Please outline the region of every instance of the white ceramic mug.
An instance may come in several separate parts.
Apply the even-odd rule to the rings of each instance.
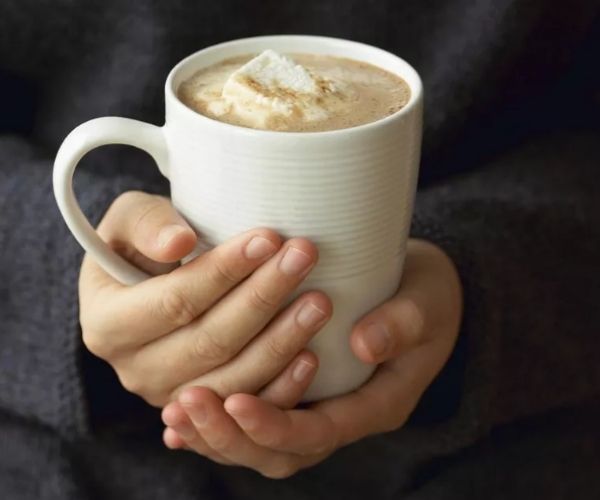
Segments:
[[[203,237],[209,247],[251,228],[260,226],[272,228],[284,237],[307,237],[319,248],[319,262],[288,302],[307,290],[317,289],[326,293],[333,302],[333,317],[307,346],[320,358],[319,370],[302,401],[310,401],[341,394],[358,387],[370,377],[375,366],[361,363],[350,350],[349,335],[356,320],[394,294],[400,281],[411,217],[419,165],[422,123],[422,86],[419,76],[411,66],[393,54],[374,47],[346,40],[308,36],[267,36],[232,41],[207,48],[189,56],[172,69],[165,84],[166,120],[162,127],[120,117],[103,117],[86,122],[71,132],[58,151],[54,168],[54,191],[60,209],[68,226],[78,241],[106,271],[123,283],[132,285],[149,277],[113,252],[98,236],[79,208],[71,186],[74,169],[83,155],[92,149],[105,144],[128,144],[147,151],[170,182],[172,200],[175,207]],[[392,115],[375,122],[351,128],[324,132],[298,133],[255,130],[222,123],[194,112],[178,99],[176,92],[179,85],[199,69],[233,56],[259,52],[269,48],[285,53],[311,53],[345,57],[368,62],[401,76],[409,84],[411,95],[408,105]]]

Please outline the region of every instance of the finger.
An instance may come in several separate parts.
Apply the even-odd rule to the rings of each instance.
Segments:
[[[404,289],[391,300],[385,303],[361,319],[353,328],[350,339],[352,350],[359,359],[367,363],[379,363],[397,356],[424,341],[424,305],[413,298],[405,295]]]
[[[276,313],[283,301],[297,286],[317,262],[317,250],[313,244],[304,239],[293,239],[287,241],[276,255],[253,273],[250,277],[215,304],[198,319],[172,333],[146,345],[138,354],[138,358],[148,360],[139,364],[148,366],[148,376],[159,372],[166,376],[158,382],[173,389],[233,359],[253,337],[263,330]],[[273,375],[283,368],[301,348],[295,345],[292,353]],[[149,364],[158,359],[167,364],[158,372]],[[175,274],[183,270],[184,266],[171,273]],[[267,381],[263,381],[257,389]]]
[[[207,372],[190,382],[185,382],[198,373],[201,363],[188,363],[189,371],[184,367],[175,375],[184,385],[176,390],[180,391],[183,387],[196,386],[210,387],[221,397],[226,397],[235,392],[255,393],[280,374],[326,323],[331,316],[332,306],[328,297],[319,292],[308,292],[300,297],[277,317],[257,336],[253,339],[229,362]],[[289,390],[292,379],[284,377],[270,390],[271,395],[276,395],[277,387]],[[294,391],[287,394],[286,401],[293,402],[302,385],[294,382]],[[308,368],[316,368],[315,364],[307,365],[303,360],[295,375],[302,375],[301,370]]]
[[[410,240],[402,280],[398,291],[394,297],[362,318],[354,327],[350,339],[351,347],[358,358],[367,363],[379,363],[397,357],[402,353],[432,339],[438,333],[443,330],[436,328],[438,323],[443,323],[449,320],[443,312],[447,310],[454,312],[460,310],[460,304],[454,304],[453,297],[461,294],[450,291],[447,285],[459,281],[454,277],[447,274],[454,272],[453,266],[447,266],[448,259],[443,252],[432,244],[419,240]],[[440,304],[450,304],[441,308]],[[457,319],[461,315],[453,314]]]
[[[163,441],[168,448],[173,450],[178,449],[182,449],[187,447],[186,443],[175,430],[169,427],[166,427],[163,433]]]
[[[104,348],[117,352],[140,346],[191,322],[276,252],[282,242],[277,234],[267,229],[254,229],[239,235],[203,254],[168,274],[154,277],[132,287],[113,285],[104,288],[93,285],[88,288],[94,293],[87,297],[86,307],[82,307],[84,314],[81,319],[84,332],[89,334],[86,345],[92,344],[100,350],[94,354],[104,357],[111,354],[103,352]],[[136,325],[124,331],[122,325]],[[103,325],[100,330],[95,325]]]
[[[318,359],[316,355],[309,351],[302,351],[292,362],[276,379],[272,381],[258,393],[258,397],[264,401],[273,405],[281,409],[290,409],[295,407],[299,402],[312,381],[318,369]]]
[[[149,262],[171,263],[178,261],[193,250],[197,240],[195,233],[186,221],[175,209],[168,198],[137,191],[130,191],[122,195],[111,205],[98,228],[99,235],[133,262],[140,265]]]
[[[286,477],[294,473],[297,469],[296,461],[292,455],[272,451],[256,444],[246,435],[229,415],[224,411],[222,402],[211,390],[197,387],[188,389],[181,394],[179,400],[199,433],[210,447],[222,456],[237,464],[251,468],[268,477]]]
[[[117,198],[108,210],[98,227],[97,232],[108,245],[127,260],[152,275],[157,275],[169,272],[178,266],[178,261],[193,250],[197,240],[195,233],[188,224],[177,212],[167,198],[136,191],[130,191]],[[81,267],[79,285],[79,293],[82,304],[89,304],[100,288],[110,294],[116,294],[125,287],[100,267],[89,254],[85,254]]]
[[[246,394],[235,394],[225,400],[225,410],[245,432],[253,442],[260,446],[276,451],[301,455],[320,455],[329,453],[337,447],[337,431],[331,419],[325,414],[308,410],[291,410],[283,411],[257,397]]]
[[[452,349],[453,339],[448,337],[441,337],[419,346],[405,353],[397,359],[381,364],[368,382],[354,391],[345,395],[311,404],[308,408],[330,417],[339,433],[339,445],[342,446],[358,440],[369,435],[392,431],[404,424],[416,406],[423,393],[444,365]]]
[[[180,448],[188,448],[216,462],[223,464],[231,464],[233,463],[220,455],[208,445],[197,432],[186,412],[178,402],[173,402],[163,408],[162,415],[163,423],[168,426],[163,435],[163,439],[168,447],[173,449]]]

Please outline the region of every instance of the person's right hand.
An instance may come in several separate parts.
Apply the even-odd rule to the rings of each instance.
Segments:
[[[182,388],[190,386],[207,386],[223,398],[238,392],[255,394],[282,408],[295,407],[317,370],[318,358],[304,347],[329,319],[332,306],[327,296],[317,291],[304,293],[278,314],[279,307],[317,263],[317,249],[306,239],[294,238],[283,242],[273,230],[257,228],[243,233],[180,266],[176,263],[194,249],[197,239],[196,234],[165,198],[138,192],[129,192],[120,196],[111,206],[98,227],[98,233],[114,249],[131,262],[155,276],[134,286],[125,286],[111,277],[87,254],[83,261],[79,280],[80,318],[84,343],[91,352],[111,364],[126,389],[140,396],[153,406],[162,407],[176,398]]]

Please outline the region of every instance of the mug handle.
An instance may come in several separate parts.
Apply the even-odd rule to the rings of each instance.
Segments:
[[[128,262],[115,252],[100,238],[83,213],[75,197],[72,182],[75,169],[82,157],[94,148],[109,144],[124,144],[133,146],[148,152],[156,162],[161,173],[167,177],[167,147],[163,128],[136,120],[118,117],[102,117],[85,122],[74,129],[65,139],[59,149],[54,163],[53,178],[54,194],[61,213],[68,227],[84,250],[90,254],[103,269],[119,281],[127,285],[133,285],[151,277]]]

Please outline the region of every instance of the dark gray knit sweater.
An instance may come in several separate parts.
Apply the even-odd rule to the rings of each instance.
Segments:
[[[326,499],[402,498],[411,499],[600,499],[600,227],[599,46],[597,1],[507,0],[278,0],[242,1],[1,0],[0,5],[0,499]],[[408,425],[398,431],[366,439],[337,452],[322,464],[282,481],[269,480],[250,470],[217,465],[191,453],[168,451],[161,443],[159,413],[121,389],[111,369],[82,348],[78,322],[77,279],[82,253],[59,216],[50,188],[53,155],[66,134],[80,122],[101,115],[122,115],[161,124],[163,119],[162,85],[168,71],[181,57],[213,43],[243,36],[274,33],[304,33],[346,37],[381,46],[406,58],[423,75],[426,99],[424,160],[412,234],[441,244],[457,262],[465,288],[466,312],[459,343],[449,363],[426,394]],[[75,185],[84,210],[95,222],[119,192],[133,188],[165,193],[169,189],[148,157],[129,148],[110,146],[87,155]]]

